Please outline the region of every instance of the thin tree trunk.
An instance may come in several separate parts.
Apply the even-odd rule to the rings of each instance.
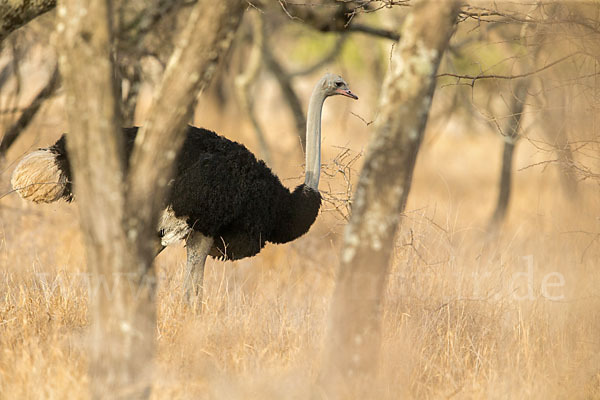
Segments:
[[[321,381],[329,398],[347,398],[354,382],[359,382],[364,373],[372,371],[377,364],[380,341],[381,310],[389,263],[400,216],[405,206],[410,187],[415,161],[426,123],[435,86],[435,76],[440,60],[452,33],[460,3],[452,1],[438,3],[433,1],[416,4],[403,26],[400,40],[393,50],[390,68],[383,85],[375,134],[369,146],[353,203],[353,212],[345,233],[338,279],[331,307],[326,358]]]
[[[489,225],[491,230],[501,225],[505,218],[511,193],[512,173],[512,163],[514,151],[518,139],[509,137],[505,137],[503,148],[502,162],[500,174],[498,197],[495,210],[493,214]]]
[[[524,79],[516,82],[512,98],[509,109],[510,119],[509,117],[505,133],[503,151],[502,164],[499,183],[499,192],[496,207],[489,225],[490,229],[494,230],[499,227],[504,220],[506,215],[509,203],[511,191],[512,171],[512,162],[515,147],[519,138],[519,134],[520,124],[527,94],[530,83],[530,79]]]
[[[265,31],[263,34],[263,59],[266,66],[271,72],[276,79],[279,85],[284,98],[288,105],[291,111],[295,121],[296,129],[303,151],[306,149],[306,118],[300,100],[298,96],[293,88],[289,74],[284,69],[282,65],[276,60],[274,55],[271,50],[268,39],[268,34],[266,31],[266,25],[263,20],[262,26]]]
[[[19,118],[6,132],[0,141],[0,159],[3,158],[10,147],[27,127],[32,121],[44,102],[53,95],[56,90],[60,85],[60,76],[58,66],[56,66],[49,80],[39,93],[32,101],[30,105],[25,108]]]
[[[261,158],[270,166],[272,166],[272,161],[271,154],[264,132],[254,109],[254,105],[250,95],[250,86],[256,79],[260,70],[261,64],[261,56],[264,38],[263,17],[252,12],[251,16],[252,30],[252,45],[249,56],[245,61],[246,69],[235,78],[236,93],[242,110],[246,113],[250,120],[254,129],[259,145]]]
[[[549,85],[542,81],[545,91],[546,103],[542,123],[543,127],[542,131],[546,137],[548,143],[553,147],[558,160],[558,165],[563,193],[567,198],[572,199],[576,198],[577,188],[577,176],[573,169],[574,161],[574,157],[569,140],[569,130],[570,126],[566,117],[571,98],[570,88],[564,87],[560,87],[548,88]]]

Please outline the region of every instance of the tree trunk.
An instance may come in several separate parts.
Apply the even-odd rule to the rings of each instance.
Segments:
[[[352,390],[350,383],[355,382],[362,373],[372,371],[376,365],[380,343],[380,319],[389,261],[400,216],[405,206],[410,187],[414,165],[426,123],[436,82],[435,76],[440,60],[452,33],[459,7],[457,1],[418,3],[407,18],[402,30],[401,39],[393,50],[391,65],[383,85],[375,134],[369,146],[353,203],[353,210],[349,225],[346,227],[336,290],[333,297],[327,342],[328,348],[321,381],[332,398],[346,398],[345,390]]]
[[[261,66],[261,56],[264,38],[263,17],[256,12],[251,14],[252,32],[252,45],[250,53],[245,61],[245,70],[236,76],[234,81],[236,89],[236,94],[241,108],[250,120],[257,138],[260,150],[260,156],[269,166],[273,167],[271,152],[263,130],[254,109],[254,103],[251,96],[250,89],[251,84],[257,79]]]
[[[569,140],[569,125],[566,118],[568,108],[571,103],[571,98],[570,88],[556,85],[548,85],[547,81],[542,81],[546,103],[542,121],[542,131],[546,137],[547,143],[554,147],[560,175],[560,180],[564,195],[569,199],[576,199],[577,187],[577,177],[573,167],[574,163],[574,157]]]
[[[269,44],[269,34],[267,31],[267,25],[264,20],[264,16],[260,16],[263,20],[262,26],[264,30],[263,35],[263,60],[266,66],[271,72],[276,79],[281,90],[284,99],[288,105],[294,119],[298,137],[299,137],[303,153],[306,149],[306,118],[299,98],[294,89],[289,75],[275,57]]]
[[[207,85],[220,57],[228,48],[244,9],[242,0],[225,0],[215,4],[206,0],[196,4],[171,58],[161,86],[154,99],[150,119],[138,134],[130,164],[129,173],[126,177],[117,92],[111,53],[112,39],[111,0],[66,0],[58,9],[59,20],[57,29],[61,35],[59,60],[66,91],[66,103],[71,131],[67,143],[73,168],[75,193],[80,213],[92,290],[90,294],[90,385],[93,398],[145,398],[150,395],[156,314],[154,301],[155,283],[152,269],[158,216],[162,208],[175,157],[181,144],[192,105],[200,89]]]
[[[499,192],[496,207],[488,227],[492,230],[498,228],[504,220],[507,211],[510,198],[512,175],[512,163],[514,150],[519,137],[519,129],[528,90],[530,83],[530,79],[524,79],[516,82],[511,100],[509,112],[510,117],[505,130],[502,164],[500,175],[499,188]]]
[[[80,222],[85,243],[87,264],[90,277],[89,317],[90,321],[89,358],[90,387],[93,398],[144,398],[150,391],[155,322],[154,292],[151,280],[147,279],[143,270],[139,270],[128,246],[127,233],[124,227],[125,194],[124,181],[125,161],[111,55],[111,2],[102,0],[67,0],[58,7],[59,20],[57,29],[61,35],[59,60],[66,93],[66,107],[71,131],[67,143],[73,170],[75,194],[80,212]]]

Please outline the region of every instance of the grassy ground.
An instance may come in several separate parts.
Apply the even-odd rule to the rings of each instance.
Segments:
[[[418,163],[407,211],[397,238],[384,308],[382,357],[378,375],[372,385],[374,399],[416,398],[532,398],[537,399],[600,398],[599,286],[600,272],[596,262],[600,254],[597,187],[594,183],[581,182],[577,196],[564,194],[555,168],[517,171],[509,216],[500,235],[490,236],[484,230],[494,207],[502,141],[490,135],[473,135],[461,131],[459,124],[437,124],[433,120]],[[318,370],[328,307],[334,285],[343,221],[335,211],[325,211],[307,235],[289,245],[269,246],[258,256],[233,263],[207,262],[205,313],[194,317],[182,303],[181,286],[185,251],[181,246],[165,250],[155,262],[160,280],[158,301],[157,368],[153,398],[260,399],[308,399]],[[86,398],[88,381],[86,370],[87,283],[76,206],[59,203],[33,207],[12,194],[0,199],[0,399],[38,399]],[[350,115],[351,109],[367,118],[370,111],[336,98],[325,112],[339,116],[326,119],[324,129],[324,161],[333,160],[343,146],[360,153],[373,129]],[[50,144],[65,127],[58,101],[15,146],[2,170],[0,189],[6,193],[13,161],[30,148]],[[281,177],[299,177],[302,164],[289,125],[275,123],[268,128],[275,153],[275,169]],[[202,123],[256,149],[250,129],[235,127],[236,117]],[[546,157],[525,140],[517,150],[517,169]],[[335,192],[344,187],[341,174],[322,178],[321,188]],[[198,116],[220,114],[204,105]],[[293,187],[297,178],[283,181]]]

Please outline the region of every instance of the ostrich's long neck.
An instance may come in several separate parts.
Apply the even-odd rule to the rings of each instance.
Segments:
[[[320,81],[314,89],[309,102],[307,121],[306,140],[306,162],[305,185],[313,189],[318,191],[318,187],[320,174],[321,140],[321,119],[322,109],[325,98],[323,91],[321,90],[322,86]]]

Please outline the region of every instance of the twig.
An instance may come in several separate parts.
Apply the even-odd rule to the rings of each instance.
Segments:
[[[348,221],[351,211],[353,191],[352,177],[355,170],[353,166],[362,156],[363,152],[355,153],[350,148],[336,146],[340,151],[336,157],[329,163],[325,163],[322,167],[322,173],[328,177],[333,179],[337,176],[341,176],[344,182],[343,187],[337,190],[333,189],[329,183],[328,189],[320,191],[324,202],[332,206],[332,208],[324,208],[324,211],[334,211],[346,221]]]
[[[525,73],[513,75],[507,75],[491,74],[487,75],[483,74],[473,75],[465,75],[450,73],[443,73],[436,76],[437,78],[446,76],[450,77],[454,77],[460,79],[470,80],[472,81],[470,85],[473,86],[476,80],[485,79],[500,79],[509,80],[523,78],[536,74],[552,67],[578,54],[581,54],[581,52],[575,52],[559,59],[536,70]]]
[[[300,18],[293,16],[290,13],[286,7],[286,5],[287,5],[285,0],[278,0],[279,3],[281,7],[285,13],[290,19],[295,20],[300,20]]]
[[[363,122],[364,122],[366,126],[368,126],[374,123],[374,120],[368,121],[364,119],[364,118],[357,114],[351,111],[350,112],[350,113],[359,119]]]
[[[473,19],[479,22],[503,22],[496,19],[488,20],[483,19],[480,17],[502,17],[508,22],[524,23],[529,24],[541,24],[545,25],[562,24],[573,24],[582,26],[594,32],[599,33],[600,31],[597,26],[595,26],[581,19],[576,19],[572,18],[568,19],[534,19],[529,16],[523,17],[516,14],[510,14],[501,12],[497,10],[488,9],[483,7],[467,7],[466,10],[462,10],[459,15],[459,22],[465,21],[467,19]],[[482,10],[480,11],[468,11],[469,9],[476,10]]]
[[[558,162],[561,160],[557,159],[552,159],[554,160],[547,160],[531,164],[524,167],[519,168],[518,170],[519,172],[522,171],[538,166],[543,166],[544,168],[545,169],[549,164]]]

